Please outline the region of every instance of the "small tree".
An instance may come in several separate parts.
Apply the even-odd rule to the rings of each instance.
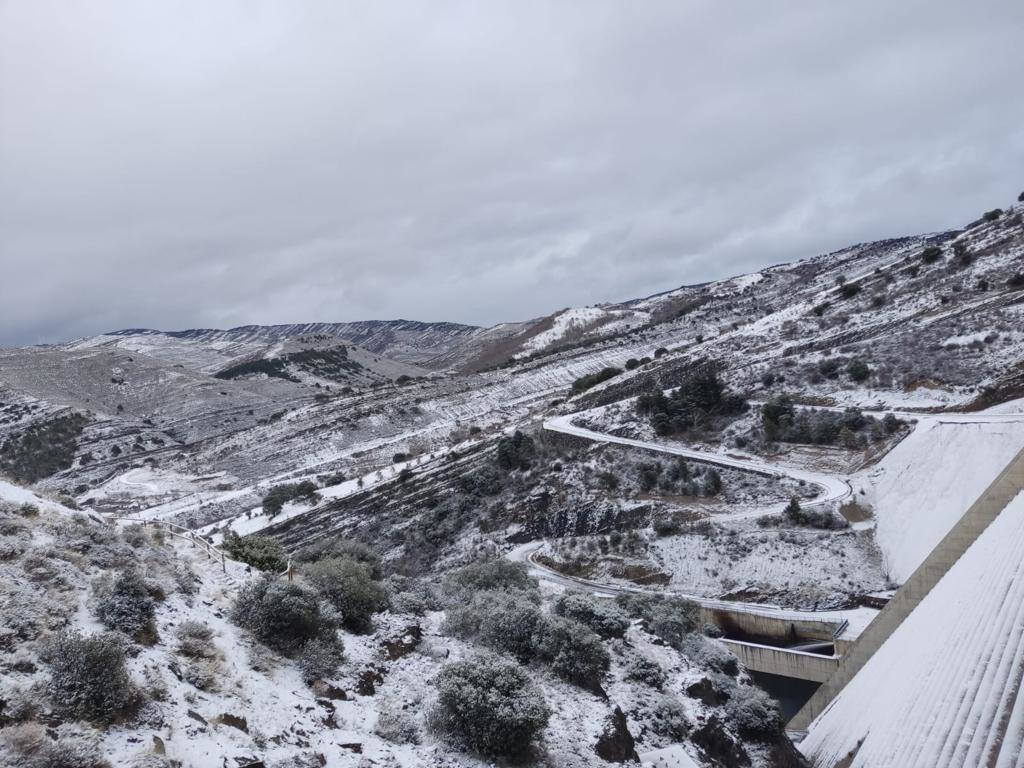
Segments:
[[[798,523],[803,521],[803,512],[798,499],[794,496],[790,500],[784,510],[784,514],[791,522]]]
[[[551,713],[542,694],[532,683],[524,670],[517,664],[490,654],[482,654],[468,660],[449,664],[442,668],[435,681],[438,694],[437,706],[431,717],[435,728],[469,748],[491,757],[519,757],[527,752],[532,741],[547,725]]]

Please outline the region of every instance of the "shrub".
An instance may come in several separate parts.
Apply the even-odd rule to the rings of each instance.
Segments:
[[[49,733],[42,725],[33,722],[4,728],[0,733],[0,742],[3,746],[1,764],[7,768],[110,768],[110,763],[104,758],[99,735],[94,731],[79,724],[62,724]]]
[[[248,564],[260,571],[278,574],[282,573],[288,566],[286,553],[280,543],[271,536],[253,535],[242,537],[230,530],[225,533],[221,548],[229,558]]]
[[[583,392],[587,390],[619,375],[623,372],[622,369],[615,367],[606,367],[595,373],[586,375],[575,380],[572,385],[572,393],[575,395]]]
[[[503,660],[491,654],[482,654],[465,661],[449,664],[442,668],[435,680],[439,700],[431,718],[436,728],[471,749],[491,757],[518,757],[527,752],[533,739],[545,728],[550,716],[550,710],[541,692],[532,683],[524,670],[514,662]]]
[[[545,618],[538,627],[535,634],[536,655],[548,664],[556,675],[570,682],[592,690],[599,687],[602,675],[608,670],[610,663],[609,654],[598,636],[582,623],[555,616]]]
[[[133,701],[136,695],[125,665],[125,652],[121,639],[113,633],[104,633],[88,636],[73,631],[58,634],[44,649],[42,658],[51,668],[46,690],[56,710],[70,717],[94,722],[109,723],[122,714]]]
[[[839,289],[840,296],[844,299],[851,299],[860,293],[861,287],[859,283],[844,283]]]
[[[576,592],[570,592],[562,595],[555,603],[553,609],[555,614],[580,622],[591,629],[603,638],[622,638],[630,625],[629,618],[612,603]]]
[[[1017,272],[1016,274],[1010,277],[1007,281],[1007,286],[1011,288],[1017,288],[1024,287],[1024,272]]]
[[[625,363],[624,366],[627,371],[631,371],[634,370],[640,366],[640,361],[635,358],[628,358]]]
[[[703,491],[705,496],[715,496],[721,491],[722,485],[722,481],[720,475],[716,469],[712,468],[705,475]]]
[[[769,739],[778,735],[782,729],[783,723],[777,704],[762,690],[753,686],[739,686],[734,691],[726,707],[726,714],[741,736],[753,739]]]
[[[646,612],[644,618],[648,630],[674,648],[680,648],[685,640],[699,629],[699,608],[696,604],[686,600],[672,598],[658,601]]]
[[[999,208],[996,208],[991,210],[984,213],[982,218],[986,222],[993,222],[999,219],[1003,214],[1003,210]]]
[[[658,347],[654,352],[654,357],[657,359],[668,353],[668,349],[665,347]]]
[[[178,642],[178,652],[188,657],[195,658],[213,658],[216,654],[216,648],[213,642],[213,632],[211,628],[201,622],[192,620],[186,620],[176,629],[176,635]]]
[[[730,677],[736,677],[739,672],[739,666],[736,657],[721,644],[700,635],[689,635],[676,648],[699,665],[724,674]]]
[[[538,586],[537,580],[529,574],[525,564],[513,562],[502,558],[478,561],[451,572],[444,580],[444,589],[449,595],[461,597],[465,591],[507,590],[535,591]]]
[[[646,656],[638,654],[630,658],[625,666],[625,672],[626,678],[660,690],[667,681],[667,676],[660,664]]]
[[[505,471],[517,470],[525,470],[529,468],[535,452],[534,442],[531,437],[517,430],[512,436],[503,436],[498,443],[496,453],[496,464]]]
[[[240,591],[232,608],[231,618],[234,623],[250,631],[263,643],[287,655],[294,655],[309,641],[316,637],[334,638],[335,633],[335,617],[323,611],[317,594],[305,587],[269,576],[249,581]]]
[[[937,246],[927,246],[920,254],[921,260],[926,264],[930,264],[934,263],[940,259],[942,255],[942,249]]]
[[[341,663],[344,659],[344,647],[340,638],[335,637],[330,639],[315,638],[306,643],[302,650],[299,661],[299,668],[304,682],[308,685],[318,680],[326,680],[331,678],[336,674]]]
[[[216,662],[210,659],[195,659],[185,666],[182,675],[184,680],[197,689],[205,691],[212,690],[215,686],[217,678],[217,666]]]
[[[124,541],[134,548],[140,548],[148,543],[148,538],[145,530],[142,525],[135,523],[126,526],[121,530],[121,534]]]
[[[686,740],[691,728],[684,705],[675,697],[661,695],[655,696],[648,710],[651,730],[656,734],[676,742],[682,742]]]
[[[118,630],[131,637],[137,639],[144,635],[153,633],[154,603],[140,574],[133,569],[125,569],[120,574],[109,588],[101,588],[95,608],[95,614],[101,623],[109,629]]]
[[[501,493],[503,485],[503,478],[498,469],[493,466],[485,464],[472,467],[459,477],[459,486],[463,493],[469,496],[478,497],[493,496]]]
[[[381,575],[381,559],[379,554],[371,547],[359,541],[340,538],[328,540],[305,547],[295,554],[295,561],[306,562],[337,557],[346,557],[369,566],[373,579],[379,579]]]
[[[343,625],[356,633],[368,631],[372,628],[372,615],[387,608],[387,592],[381,584],[373,580],[371,566],[347,557],[333,557],[317,561],[303,568],[303,573],[325,599],[340,612]]]
[[[535,632],[542,618],[539,608],[521,593],[493,592],[486,591],[473,594],[471,600],[448,607],[443,628],[446,633],[466,639],[474,639],[494,650],[510,654],[521,662],[527,662],[535,656]]]
[[[393,705],[385,705],[380,711],[374,729],[374,733],[387,741],[397,744],[420,744],[420,733],[416,720],[411,713]]]
[[[854,359],[847,365],[847,372],[853,382],[860,383],[866,381],[870,375],[870,368],[861,359]]]

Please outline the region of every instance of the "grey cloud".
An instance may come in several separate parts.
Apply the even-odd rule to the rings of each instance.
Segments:
[[[972,5],[953,2],[864,3],[558,2],[248,3],[154,4],[115,0],[70,4],[43,1],[0,3],[0,344],[37,343],[129,326],[181,327],[398,317],[482,323],[536,316],[566,306],[626,298],[733,274],[875,238],[946,228],[1011,199],[1024,184],[1024,102],[1017,94],[1024,63],[1024,7],[1017,1]]]

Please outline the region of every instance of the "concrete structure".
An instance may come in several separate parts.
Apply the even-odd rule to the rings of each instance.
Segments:
[[[1014,498],[1024,490],[1024,450],[1021,450],[971,506],[842,657],[834,674],[827,680],[789,723],[789,730],[804,731],[818,717],[893,633]]]
[[[750,670],[784,677],[823,683],[835,673],[841,658],[836,655],[824,655],[724,638],[722,641],[737,658],[744,667]]]

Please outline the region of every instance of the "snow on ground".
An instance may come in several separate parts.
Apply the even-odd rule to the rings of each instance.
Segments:
[[[634,310],[594,307],[583,307],[564,310],[552,318],[552,326],[525,341],[517,357],[540,351],[565,339],[568,335],[585,331],[599,325],[602,334],[611,334],[639,326],[650,320],[649,313]]]
[[[769,596],[785,594],[789,604],[808,609],[848,602],[850,595],[858,595],[884,588],[885,584],[874,547],[866,535],[850,531],[840,533],[789,529],[773,530],[753,528],[735,536],[675,536],[656,539],[651,545],[651,554],[662,569],[671,574],[670,589],[711,597],[738,592],[749,592]]]
[[[890,576],[897,584],[905,581],[982,492],[1024,445],[1024,424],[1017,422],[967,422],[967,414],[954,421],[943,421],[942,417],[922,419],[914,431],[881,460],[878,465],[852,480],[858,498],[873,507],[876,521],[876,540],[883,553]]]
[[[73,514],[72,510],[63,505],[45,498],[29,490],[0,479],[0,500],[20,505],[26,504],[35,506],[42,510],[57,512],[63,514]]]
[[[983,533],[815,722],[799,748],[817,764],[833,765],[855,752],[848,768],[974,768],[978,766],[1010,768],[1021,765],[1024,736],[1024,697],[1017,696],[1024,673],[1024,559],[1024,496],[1018,495]]]

